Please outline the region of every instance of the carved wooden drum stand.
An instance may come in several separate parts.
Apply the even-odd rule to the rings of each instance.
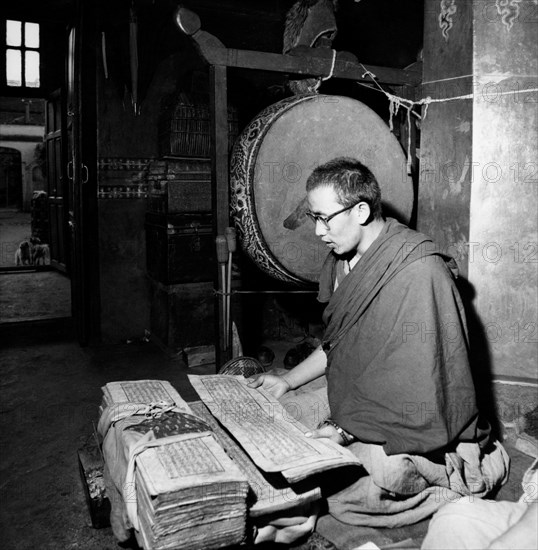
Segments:
[[[265,272],[276,279],[298,285],[314,285],[318,280],[321,267],[328,251],[323,242],[315,235],[314,226],[306,215],[306,180],[315,167],[335,158],[344,156],[355,158],[368,167],[376,177],[381,189],[385,214],[408,223],[412,211],[413,191],[411,179],[406,172],[406,158],[399,143],[382,119],[372,110],[360,102],[348,97],[324,95],[306,95],[287,98],[263,110],[246,128],[235,143],[230,166],[231,208],[242,246],[247,255]]]

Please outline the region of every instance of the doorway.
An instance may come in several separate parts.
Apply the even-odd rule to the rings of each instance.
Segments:
[[[1,127],[2,140],[0,150],[0,324],[30,322],[71,317],[71,283],[66,273],[65,262],[55,262],[58,246],[57,230],[55,244],[50,226],[58,227],[56,197],[50,198],[50,162],[47,158],[47,121],[44,99],[2,98]],[[55,216],[51,225],[51,211]],[[55,207],[50,207],[52,201]]]

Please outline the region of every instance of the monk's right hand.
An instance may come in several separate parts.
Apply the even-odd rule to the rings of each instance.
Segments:
[[[252,388],[261,388],[267,391],[276,398],[278,399],[288,391],[291,389],[290,385],[284,377],[265,373],[261,373],[248,378],[248,386]]]

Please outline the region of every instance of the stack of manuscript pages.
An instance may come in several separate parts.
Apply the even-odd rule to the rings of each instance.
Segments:
[[[287,414],[279,402],[263,390],[249,388],[243,376],[211,375],[188,377],[202,400],[188,405],[168,382],[155,380],[113,382],[104,386],[99,432],[106,437],[103,445],[105,461],[117,461],[124,453],[128,455],[127,473],[114,483],[122,487],[126,510],[140,545],[147,549],[210,549],[239,543],[245,538],[247,514],[253,526],[264,526],[269,518],[284,516],[321,498],[321,490],[308,476],[331,468],[359,463],[358,459],[348,450],[327,439],[305,438],[307,428]]]
[[[180,548],[187,549],[213,548],[240,543],[244,537],[246,510],[247,480],[229,458],[211,435],[200,436],[190,435],[179,441],[146,450],[137,458],[136,485],[138,504],[138,514],[143,547],[150,549]]]
[[[139,543],[144,548],[157,550],[174,548],[189,549],[210,549],[239,543],[245,538],[247,478],[224,451],[206,424],[191,414],[190,408],[168,382],[156,380],[111,382],[103,388],[102,414],[99,428],[102,435],[108,423],[103,449],[105,460],[111,472],[121,472],[113,481],[122,493],[124,504]]]

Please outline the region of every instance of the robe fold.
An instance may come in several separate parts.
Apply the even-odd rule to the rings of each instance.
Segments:
[[[474,442],[487,438],[488,430],[479,430],[475,391],[470,369],[468,336],[463,305],[455,284],[456,265],[454,260],[441,252],[428,237],[388,218],[381,233],[345,278],[334,288],[339,258],[331,252],[325,262],[320,277],[319,301],[328,303],[324,313],[326,328],[323,346],[327,355],[328,395],[332,418],[344,429],[354,435],[362,442],[382,445],[387,455],[406,453],[435,456],[461,441]]]

